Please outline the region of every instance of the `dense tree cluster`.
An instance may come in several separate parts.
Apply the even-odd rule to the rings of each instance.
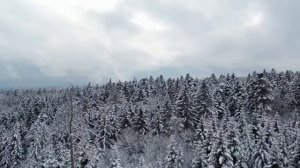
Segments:
[[[7,168],[27,167],[56,168],[71,167],[71,163],[78,168],[94,168],[98,167],[125,168],[139,167],[160,168],[251,168],[300,168],[300,125],[299,121],[300,107],[300,73],[289,71],[278,73],[273,70],[269,72],[265,71],[260,73],[254,72],[246,77],[236,77],[235,74],[217,76],[213,74],[209,77],[203,79],[193,78],[188,74],[183,77],[166,79],[162,76],[122,82],[109,82],[103,85],[93,85],[89,84],[83,87],[75,87],[64,89],[46,89],[1,91],[0,96],[0,167]]]

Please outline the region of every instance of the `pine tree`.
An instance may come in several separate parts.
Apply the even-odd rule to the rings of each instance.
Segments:
[[[13,147],[10,143],[11,141],[7,139],[9,138],[5,136],[5,138],[2,134],[3,137],[1,137],[0,152],[0,167],[7,168],[13,167],[12,166],[12,161],[13,161],[11,156],[11,152],[13,148]]]
[[[215,136],[211,151],[208,156],[208,167],[211,168],[224,168],[222,167],[229,168],[233,168],[234,166],[232,155],[231,156],[230,151],[227,147],[227,144],[224,139],[224,135],[223,135],[222,131],[218,131],[218,136]]]
[[[202,118],[200,118],[199,125],[198,123],[197,128],[195,134],[193,138],[196,143],[198,140],[202,140],[206,139],[206,135],[207,131],[208,131],[206,125],[205,127],[204,119]]]
[[[148,122],[144,113],[144,110],[141,108],[135,110],[137,110],[137,111],[133,119],[133,124],[132,122],[133,129],[141,135],[146,135],[149,131],[149,126]]]
[[[289,164],[293,167],[299,167],[300,165],[299,161],[300,159],[300,139],[299,135],[300,131],[298,127],[299,123],[298,124],[297,117],[295,120],[289,128],[290,128],[289,130],[290,132],[289,133],[290,135],[288,136],[289,140],[289,144],[287,149],[288,149],[289,154],[288,161],[289,159]]]
[[[145,160],[143,156],[141,156],[140,155],[139,162],[136,168],[150,168],[145,164]]]
[[[218,120],[222,120],[226,112],[226,108],[224,102],[222,98],[222,92],[218,89],[217,88],[214,92],[213,96],[212,105],[210,110],[213,116],[214,118],[215,116]]]
[[[209,159],[205,156],[207,155],[205,148],[203,148],[203,145],[205,144],[203,144],[199,141],[196,146],[196,150],[195,148],[197,156],[192,160],[192,167],[195,168],[203,168],[207,167],[207,159]]]
[[[170,135],[171,133],[171,119],[174,114],[173,115],[171,104],[169,100],[168,99],[164,101],[159,111],[160,117],[161,115],[161,119],[163,130],[163,134],[166,135]]]
[[[259,127],[259,140],[256,147],[253,155],[251,160],[251,164],[253,168],[264,168],[271,167],[271,161],[270,148],[268,143],[267,142],[267,135],[263,127]]]
[[[299,76],[293,80],[291,86],[290,94],[292,101],[291,99],[291,103],[295,109],[296,108],[298,111],[300,108],[300,76]]]
[[[271,90],[269,81],[268,81],[264,75],[265,74],[257,74],[257,75],[253,77],[253,78],[250,82],[248,90],[248,106],[250,110],[256,112],[260,110],[259,107],[263,108],[263,110],[266,110],[271,111],[270,106],[272,102],[273,98],[271,94]]]
[[[125,129],[132,126],[131,125],[131,124],[128,112],[128,109],[127,108],[123,108],[119,111],[121,111],[119,114],[118,120],[119,120],[121,130]]]
[[[196,129],[197,123],[197,116],[192,108],[192,98],[187,86],[183,86],[183,87],[179,93],[176,103],[176,108],[178,119],[179,117],[182,121],[181,122],[181,128],[185,130],[189,129],[194,130]]]
[[[204,119],[201,119],[196,131],[196,134],[194,138],[195,142],[195,150],[196,156],[192,161],[192,167],[195,168],[202,168],[207,167],[207,162],[208,158],[207,156],[209,152],[209,139],[208,130],[206,130],[203,120]]]
[[[43,151],[47,144],[47,131],[46,127],[45,122],[46,121],[43,116],[40,115],[39,117],[32,127],[32,134],[30,134],[29,138],[31,142],[30,145],[30,147],[28,151],[29,152],[27,158],[33,158],[34,162],[36,162],[38,165],[42,158],[41,158]]]
[[[122,90],[124,92],[122,92],[127,102],[129,102],[130,98],[131,100],[131,95],[127,85],[129,84],[126,82],[125,82],[123,87]]]
[[[121,161],[119,157],[120,157],[119,155],[119,151],[117,147],[114,147],[112,159],[111,157],[110,162],[110,168],[123,168],[121,165],[120,161],[121,163]]]
[[[241,147],[244,145],[241,141],[240,137],[241,137],[238,131],[238,125],[234,120],[233,118],[230,118],[227,126],[229,129],[227,133],[225,138],[227,143],[227,148],[228,148],[233,160],[232,160],[234,167],[238,167],[240,168],[245,166],[246,165],[246,161],[243,155],[242,151],[245,150]]]
[[[110,149],[114,144],[117,140],[117,128],[113,127],[113,123],[111,123],[108,117],[101,117],[100,120],[98,120],[94,129],[92,130],[94,130],[96,134],[95,141],[100,148],[105,150],[106,149]]]
[[[194,107],[194,109],[198,119],[202,117],[208,117],[209,115],[209,107],[211,103],[211,97],[209,91],[209,89],[207,85],[205,79],[201,84],[200,88],[198,92],[195,97],[193,105]]]
[[[20,110],[22,114],[21,114],[27,129],[29,129],[34,122],[37,116],[34,112],[34,111],[38,112],[39,111],[38,107],[38,103],[36,98],[33,102],[31,99],[27,99],[29,100],[23,100],[21,105],[21,109]]]
[[[212,74],[211,75],[208,79],[208,81],[211,85],[215,85],[218,84],[218,81],[214,73]]]
[[[291,104],[288,103],[290,98],[289,91],[290,90],[289,87],[290,83],[288,81],[285,77],[283,73],[279,73],[276,82],[277,83],[276,88],[273,93],[274,97],[274,102],[273,107],[272,109],[277,112],[279,112],[279,114],[283,114],[288,111],[292,111]]]
[[[89,160],[87,155],[86,152],[82,151],[81,151],[76,154],[76,158],[75,167],[78,168],[76,167],[80,168],[84,168],[87,167]]]
[[[252,127],[251,125],[247,123],[247,118],[246,113],[247,115],[246,109],[243,105],[238,113],[240,114],[235,116],[236,126],[236,127],[238,138],[240,141],[240,155],[239,153],[240,158],[238,158],[238,164],[242,167],[244,168],[249,167],[251,161],[250,160],[251,156],[252,157],[253,150],[252,150],[255,145],[255,144],[251,135]]]
[[[171,102],[177,101],[176,100],[176,99],[178,92],[178,88],[176,84],[178,81],[176,82],[175,80],[169,79],[167,81],[167,93],[169,97]]]
[[[158,135],[158,136],[162,134],[164,130],[164,124],[162,120],[161,115],[158,111],[157,114],[156,112],[152,120],[151,124],[153,128],[151,129],[153,129],[152,134],[154,135]],[[158,110],[160,110],[160,107],[158,107]]]
[[[142,88],[138,87],[133,96],[133,102],[139,102],[144,101],[144,100],[146,97],[144,90]]]
[[[290,165],[289,161],[290,153],[288,148],[288,144],[287,131],[285,128],[280,134],[277,134],[277,141],[275,142],[276,148],[273,147],[272,150],[272,154],[274,158],[275,156],[276,162],[275,164],[279,166],[277,167],[289,167]]]
[[[42,160],[39,166],[41,166],[44,168],[62,167],[70,167],[70,162],[68,154],[68,150],[66,150],[60,143],[57,147],[56,145],[57,148],[53,148],[55,147],[51,144],[45,148],[45,149],[42,154]]]
[[[12,166],[17,166],[20,162],[21,160],[25,159],[25,150],[24,135],[22,135],[21,124],[17,123],[16,126],[16,127],[12,136],[12,138],[10,142],[11,147],[11,154],[10,156],[12,160]]]
[[[243,88],[242,84],[238,81],[237,80],[234,84],[234,86],[232,88],[231,93],[228,104],[228,108],[230,112],[230,115],[233,116],[238,115],[238,113],[241,109],[242,105],[243,107],[245,97]]]
[[[174,139],[173,138],[172,136],[171,138],[171,142],[168,147],[167,150],[168,148],[167,154],[165,158],[165,162],[164,167],[167,168],[182,168],[182,165],[181,152],[176,143]]]

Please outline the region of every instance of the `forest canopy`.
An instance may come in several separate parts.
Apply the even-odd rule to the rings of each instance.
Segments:
[[[16,167],[25,168],[37,167],[46,168],[61,168],[74,166],[80,168],[135,168],[178,168],[182,167],[203,168],[257,168],[274,167],[295,168],[300,167],[300,139],[299,135],[300,127],[299,121],[300,107],[300,73],[291,71],[277,72],[273,69],[269,72],[253,72],[245,77],[238,77],[234,74],[216,75],[200,79],[193,77],[188,74],[177,78],[151,77],[138,80],[111,82],[101,85],[90,85],[60,89],[52,89],[46,88],[2,91],[0,95],[0,168]]]

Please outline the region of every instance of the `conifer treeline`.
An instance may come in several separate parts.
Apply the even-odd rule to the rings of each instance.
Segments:
[[[298,115],[300,114],[300,72],[287,71],[278,73],[274,70],[258,73],[254,72],[246,77],[237,77],[233,74],[217,76],[213,74],[207,78],[201,79],[193,78],[188,74],[183,77],[166,79],[162,76],[124,82],[109,82],[103,85],[76,87],[65,89],[54,89],[20,90],[2,92],[0,98],[0,167],[6,168],[15,167],[26,167],[57,168],[70,167],[70,139],[72,139],[76,167],[81,168],[107,167],[116,168],[148,167],[152,168],[178,168],[182,167],[203,168],[262,168],[269,167],[296,168],[300,167],[300,144]],[[69,135],[68,126],[72,106],[74,110],[72,128],[74,133]]]

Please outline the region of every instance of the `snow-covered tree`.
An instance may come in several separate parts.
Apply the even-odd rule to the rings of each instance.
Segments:
[[[234,167],[234,163],[233,156],[230,150],[228,147],[229,146],[225,136],[224,130],[223,129],[219,129],[215,134],[215,136],[213,136],[213,140],[212,144],[211,151],[208,155],[208,167],[211,168],[232,168]]]
[[[133,129],[141,135],[146,135],[149,131],[149,126],[148,121],[144,113],[144,110],[141,108],[137,108],[136,111],[135,115],[133,119],[133,124],[132,122]]]
[[[218,120],[222,120],[225,114],[226,112],[227,114],[225,103],[224,105],[224,101],[222,97],[222,93],[221,90],[217,89],[214,92],[212,100],[212,107],[211,105],[210,110],[211,112],[213,117],[217,118]]]
[[[164,167],[167,168],[182,168],[182,160],[181,151],[177,144],[176,143],[173,137],[171,137],[171,141],[167,149],[167,154],[165,158],[165,162]]]
[[[21,126],[18,122],[17,124],[13,134],[10,142],[11,154],[10,156],[12,160],[12,165],[10,166],[17,166],[19,164],[21,160],[25,159],[25,145],[24,138],[22,134]]]
[[[208,117],[210,113],[209,112],[209,107],[211,104],[211,97],[209,92],[209,88],[205,80],[203,81],[202,82],[200,88],[198,92],[195,96],[193,104],[194,108],[193,110],[194,110],[197,115],[197,117],[198,119],[202,117]]]
[[[136,167],[137,168],[149,168],[145,162],[145,158],[142,156],[140,156],[138,164]]]
[[[268,143],[268,139],[266,131],[263,127],[259,127],[259,140],[254,150],[254,153],[251,160],[251,166],[254,168],[264,168],[271,167],[271,160],[270,147]]]
[[[123,168],[121,164],[120,156],[118,147],[115,146],[113,150],[112,158],[110,158],[110,168]]]
[[[256,112],[260,110],[259,108],[263,108],[263,110],[268,110],[268,111],[272,110],[270,108],[271,102],[272,104],[273,97],[271,93],[272,91],[270,87],[270,83],[263,73],[259,74],[257,74],[257,75],[253,77],[249,84],[248,91],[248,106],[250,110]]]
[[[300,108],[300,76],[299,76],[293,80],[291,84],[291,86],[290,93],[289,93],[291,97],[291,103],[298,111]]]
[[[197,123],[197,115],[193,109],[192,102],[192,96],[189,90],[188,86],[184,85],[180,91],[176,102],[176,110],[178,118],[182,119],[181,120],[181,125],[182,129],[186,130],[189,129],[193,130],[196,129]]]
[[[162,134],[164,130],[164,124],[162,120],[161,113],[157,112],[152,119],[151,123],[152,127],[152,134],[155,135],[162,135]],[[158,111],[160,111],[160,107],[158,107]]]

